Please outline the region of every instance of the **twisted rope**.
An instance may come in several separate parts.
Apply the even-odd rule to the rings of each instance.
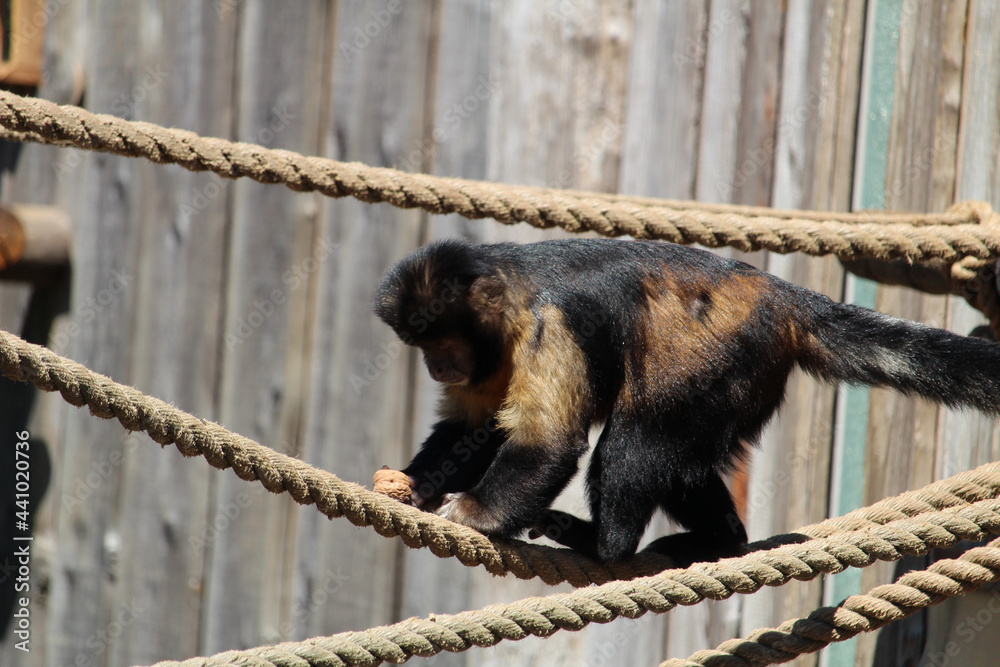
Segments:
[[[782,536],[751,546],[772,549],[717,563],[703,564],[631,581],[614,581],[572,593],[490,607],[478,612],[408,621],[389,627],[187,661],[183,665],[269,664],[274,665],[372,665],[384,660],[398,662],[409,657],[491,644],[532,634],[546,636],[559,629],[578,629],[592,622],[607,622],[618,616],[638,617],[648,611],[665,612],[677,604],[693,604],[705,598],[720,599],[797,579],[811,579],[821,573],[836,573],[850,566],[863,567],[877,559],[890,560],[967,540],[983,539],[985,532],[1000,533],[1000,463],[992,463],[835,519],[804,528],[796,535]],[[300,504],[314,504],[329,517],[345,516],[356,525],[371,525],[383,536],[400,535],[409,547],[427,546],[439,557],[456,556],[464,565],[481,565],[494,574],[512,573],[523,578],[538,576],[548,583],[567,581],[578,586],[635,575],[644,565],[642,559],[615,565],[596,564],[568,550],[491,541],[475,531],[390,500],[177,409],[6,332],[0,330],[0,372],[14,380],[30,382],[42,390],[57,391],[74,406],[87,405],[94,416],[116,419],[130,430],[143,430],[160,444],[175,444],[184,456],[202,455],[217,468],[232,467],[243,480],[258,480],[271,492],[288,491]],[[787,542],[812,537],[805,544]],[[652,569],[655,559],[644,564]]]
[[[193,171],[210,170],[229,178],[247,176],[264,183],[283,183],[293,189],[443,213],[583,231],[755,250],[836,255],[842,259],[989,260],[1000,255],[997,215],[982,202],[966,202],[942,215],[830,214],[678,202],[440,178],[304,156],[106,116],[0,91],[0,138],[80,147],[181,165]],[[453,616],[411,620],[384,628],[170,664],[242,664],[263,660],[270,664],[372,664],[522,638],[645,613],[785,582],[912,553],[964,539],[981,539],[983,526],[995,533],[1000,525],[1000,506],[993,500],[963,506],[962,492],[975,493],[994,486],[999,472],[986,466],[977,470],[986,480],[958,479],[959,487],[938,486],[848,515],[842,522],[871,524],[861,531],[785,546],[716,564],[704,564],[642,580],[623,582]],[[382,536],[400,535],[409,547],[427,546],[438,556],[455,556],[466,565],[483,564],[489,572],[582,584],[635,574],[632,565],[617,574],[561,549],[492,542],[476,532],[388,500],[124,386],[0,330],[0,371],[15,380],[26,380],[104,418],[116,418],[129,430],[144,430],[160,444],[175,444],[184,456],[202,455],[216,468],[232,467],[243,480],[258,480],[271,492],[288,491],[298,503],[313,504],[329,517],[345,516],[356,525],[372,525]],[[752,664],[735,652],[747,652],[756,665],[782,661],[849,634],[873,629],[920,608],[996,579],[1000,563],[1000,540],[953,561],[942,561],[923,573],[909,573],[897,584],[874,589],[870,595],[850,597],[840,608],[819,610],[806,619],[728,643],[697,664]],[[879,524],[880,519],[937,502],[948,509]],[[803,530],[806,535],[832,532],[839,521],[828,521]]]
[[[351,196],[366,202],[386,202],[401,208],[417,207],[435,214],[457,213],[470,219],[492,218],[506,224],[524,222],[540,228],[561,227],[571,232],[593,231],[606,236],[630,235],[713,247],[732,246],[745,251],[764,249],[782,253],[803,252],[812,255],[834,254],[843,259],[867,258],[922,260],[938,258],[950,263],[969,256],[984,259],[1000,256],[998,217],[985,202],[968,202],[942,214],[837,213],[785,211],[759,207],[717,205],[542,188],[431,176],[337,161],[216,138],[206,138],[187,131],[133,121],[0,91],[0,139],[71,146],[176,164],[193,171],[209,170],[228,178],[245,176],[263,183],[282,183],[296,191],[317,191],[332,197]]]
[[[619,617],[638,618],[648,612],[665,613],[679,604],[693,605],[707,598],[724,599],[735,593],[750,594],[765,586],[776,586],[794,579],[809,580],[821,573],[839,572],[850,566],[866,566],[876,559],[897,560],[904,554],[920,554],[935,546],[950,546],[963,539],[982,540],[987,532],[1000,533],[1000,500],[993,499],[903,519],[855,532],[835,532],[828,537],[799,544],[791,544],[714,563],[699,563],[685,570],[671,570],[651,577],[609,583],[564,594],[529,598],[512,603],[492,605],[476,611],[409,619],[388,626],[241,651],[230,651],[213,656],[157,663],[156,667],[214,667],[252,665],[262,667],[376,665],[383,661],[401,663],[416,655],[426,657],[445,651],[458,652],[477,646],[492,646],[503,640],[517,640],[532,635],[546,637],[560,630],[579,630],[594,622],[607,623]],[[916,579],[921,591],[936,587],[957,594],[932,580]]]
[[[984,314],[988,321],[990,329],[995,339],[1000,341],[1000,287],[997,280],[997,273],[1000,268],[1000,262],[967,257],[950,267],[953,290],[964,297],[969,304]]]
[[[0,373],[14,380],[30,382],[44,391],[58,391],[72,406],[87,406],[93,415],[106,419],[117,419],[128,431],[144,431],[160,445],[174,444],[183,456],[203,456],[214,468],[231,468],[244,481],[259,481],[267,490],[276,493],[287,492],[301,505],[315,504],[321,513],[331,518],[344,517],[356,526],[370,526],[385,538],[398,536],[411,548],[427,547],[440,558],[454,557],[467,566],[481,565],[494,576],[512,573],[523,580],[538,577],[550,584],[568,582],[577,587],[661,571],[669,561],[661,556],[642,555],[625,564],[605,564],[594,562],[571,551],[513,541],[493,541],[476,531],[377,494],[230,431],[213,422],[200,419],[165,402],[118,383],[75,362],[0,329]]]
[[[344,517],[357,526],[372,526],[379,535],[400,537],[410,548],[428,547],[437,557],[454,557],[467,566],[481,565],[495,576],[510,573],[521,579],[537,577],[550,584],[568,582],[577,587],[649,574],[662,570],[668,561],[660,556],[641,554],[624,563],[596,563],[572,551],[528,544],[523,542],[491,540],[476,531],[387,498],[248,439],[92,371],[41,346],[32,344],[0,329],[0,373],[14,380],[30,382],[44,391],[58,391],[66,401],[78,407],[86,405],[96,417],[117,419],[128,431],[143,431],[161,445],[174,444],[184,456],[203,456],[214,468],[232,468],[241,479],[259,482],[272,493],[288,492],[299,504],[313,504],[329,518]],[[1000,463],[993,463],[845,515],[802,529],[801,536],[820,539],[842,530],[856,531],[935,511],[959,508],[1000,495]],[[780,537],[754,545],[764,549],[783,544],[788,539]]]
[[[1000,581],[1000,538],[985,546],[971,549],[958,558],[938,561],[925,570],[908,572],[894,583],[876,587],[867,594],[851,596],[835,607],[821,607],[806,617],[787,621],[777,628],[757,629],[746,638],[726,641],[716,649],[696,652],[687,659],[672,659],[664,661],[659,667],[759,667],[789,661],[803,654],[818,651],[832,643],[847,640],[861,633],[874,631],[893,621],[902,619],[926,607],[937,604],[950,597],[967,593],[985,584]]]

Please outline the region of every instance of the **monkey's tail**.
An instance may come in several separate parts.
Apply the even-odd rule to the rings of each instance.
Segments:
[[[855,306],[812,297],[800,316],[806,318],[805,327],[813,335],[804,337],[799,356],[799,363],[807,371],[825,378],[851,383],[890,387],[907,394],[916,394],[952,407],[964,406],[976,408],[988,414],[1000,415],[1000,344],[977,338],[963,336]]]

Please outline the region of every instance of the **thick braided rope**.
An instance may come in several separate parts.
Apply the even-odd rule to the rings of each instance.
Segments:
[[[385,537],[399,536],[410,548],[428,547],[437,557],[454,557],[467,566],[481,565],[495,576],[510,573],[525,579],[537,577],[550,584],[567,582],[579,587],[661,571],[670,562],[659,555],[640,555],[628,563],[610,564],[596,563],[572,551],[514,541],[493,541],[476,531],[378,494],[234,433],[213,422],[201,419],[120,383],[0,329],[0,373],[14,380],[30,382],[44,391],[58,391],[66,401],[78,407],[86,405],[94,416],[117,419],[129,431],[143,431],[161,445],[174,444],[184,456],[203,456],[213,466],[220,469],[232,468],[242,480],[257,481],[273,493],[288,492],[299,504],[314,504],[328,518],[345,517],[356,526],[370,526]]]
[[[424,633],[402,626],[311,641],[288,650],[286,646],[260,649],[251,659],[259,664],[373,664],[384,659],[396,661],[405,649],[412,656],[457,649],[456,636],[469,646],[516,637],[526,629],[513,630],[513,619],[526,618],[528,631],[541,635],[595,621],[694,603],[706,597],[719,598],[785,582],[792,578],[809,579],[823,572],[839,572],[849,565],[864,566],[876,559],[897,559],[904,553],[921,553],[932,546],[949,546],[960,539],[982,539],[984,530],[1000,531],[1000,465],[995,462],[850,514],[803,529],[799,535],[822,537],[803,544],[790,544],[716,564],[700,564],[686,570],[665,572],[645,582],[617,582],[581,591],[582,598],[571,595],[551,608],[551,618],[528,603],[512,606],[507,615],[495,615],[493,608],[456,617],[462,622],[479,614],[492,615],[490,640],[477,627],[465,633],[438,627],[435,620],[403,622],[424,628]],[[557,557],[566,557],[566,569],[577,568],[571,581],[585,580],[590,572],[579,572],[587,565],[599,567],[566,550],[492,543],[477,533],[391,501],[250,441],[95,373],[40,346],[32,345],[0,330],[0,373],[17,380],[30,381],[43,390],[58,391],[73,405],[88,405],[94,415],[117,419],[127,428],[146,431],[160,444],[175,443],[186,456],[202,455],[218,468],[233,467],[242,479],[258,479],[272,492],[287,490],[300,502],[315,504],[329,516],[346,516],[358,525],[372,525],[383,535],[400,534],[409,546],[430,546],[438,556],[456,555],[466,566],[481,563],[496,574],[504,573],[511,562],[522,567],[509,569],[519,576],[537,574],[547,581],[562,581]],[[445,529],[438,542],[420,543],[438,527]],[[495,559],[478,561],[477,543]],[[418,527],[414,532],[395,529],[409,520]],[[215,657],[203,664],[232,664]],[[388,641],[405,635],[406,645]],[[528,559],[538,553],[542,567]],[[788,536],[773,540],[773,545],[789,541]],[[322,655],[313,662],[302,662],[306,657]],[[247,654],[232,658],[243,664]],[[652,598],[656,604],[638,604]],[[275,658],[265,661],[262,653]]]
[[[305,667],[309,665],[375,665],[384,661],[400,663],[415,655],[427,657],[445,650],[455,652],[535,635],[546,637],[559,630],[579,630],[593,622],[606,623],[620,617],[637,618],[648,612],[665,613],[679,604],[692,605],[706,598],[725,599],[736,593],[747,594],[796,579],[809,580],[823,573],[841,572],[849,566],[864,567],[878,559],[898,560],[905,554],[921,554],[933,547],[951,546],[963,539],[983,540],[987,533],[1000,534],[1000,500],[994,499],[868,527],[861,531],[835,533],[825,538],[761,551],[714,563],[700,563],[684,570],[671,570],[649,577],[594,586],[569,593],[523,599],[513,603],[492,605],[475,611],[408,619],[393,625],[294,642],[179,661],[161,661],[155,667],[220,667],[252,664],[258,667]]]
[[[127,430],[144,431],[158,444],[175,444],[183,456],[203,456],[213,466],[222,469],[231,467],[242,480],[257,481],[274,493],[286,491],[300,504],[313,504],[329,518],[344,517],[357,526],[372,526],[381,536],[399,536],[411,548],[427,547],[438,557],[455,557],[466,566],[481,565],[496,576],[511,573],[520,578],[538,577],[550,585],[566,581],[578,587],[662,571],[666,559],[653,555],[640,555],[626,563],[598,564],[572,551],[512,541],[493,541],[473,530],[382,496],[231,432],[214,423],[199,418],[92,371],[41,346],[31,344],[0,329],[0,373],[15,380],[28,382],[45,391],[58,391],[66,401],[78,407],[86,405],[95,416],[117,419]],[[1000,463],[991,463],[834,519],[802,529],[799,534],[812,538],[824,538],[838,531],[875,527],[892,521],[958,507],[1000,496]],[[753,546],[759,548],[780,545],[788,540],[780,536]]]
[[[337,161],[216,138],[201,137],[191,132],[133,121],[0,91],[0,139],[65,145],[177,164],[194,171],[209,170],[228,178],[245,176],[264,183],[283,183],[295,191],[317,191],[332,197],[352,196],[366,202],[386,202],[402,208],[418,207],[435,214],[456,213],[468,218],[491,218],[507,224],[523,222],[542,228],[558,226],[572,232],[593,231],[606,236],[628,235],[715,247],[732,246],[745,251],[764,249],[782,253],[801,252],[813,255],[834,254],[843,259],[870,258],[919,260],[939,258],[951,263],[968,256],[984,259],[1000,256],[1000,231],[995,213],[980,201],[942,214],[830,213],[707,204],[550,189],[432,176]]]
[[[925,570],[908,572],[894,583],[876,587],[866,594],[851,596],[835,607],[819,608],[804,618],[788,620],[778,627],[757,629],[746,638],[727,640],[716,649],[696,652],[686,659],[665,660],[659,667],[760,667],[789,661],[802,654],[816,652],[832,643],[847,640],[861,633],[874,631],[893,621],[899,620],[953,596],[965,594],[985,584],[1000,581],[1000,538],[985,546],[971,549],[958,558],[938,561]]]
[[[968,257],[950,266],[950,270],[954,291],[964,297],[969,304],[984,314],[989,322],[990,329],[996,340],[1000,340],[1000,287],[997,282],[997,273],[1000,268],[1000,262]]]

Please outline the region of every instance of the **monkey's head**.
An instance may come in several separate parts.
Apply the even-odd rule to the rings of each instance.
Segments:
[[[503,348],[502,323],[506,286],[486,248],[474,246],[458,241],[442,241],[421,248],[400,262],[387,273],[376,292],[374,303],[375,314],[394,330],[403,342],[421,348],[431,378],[446,384],[477,384],[489,378],[496,370]]]

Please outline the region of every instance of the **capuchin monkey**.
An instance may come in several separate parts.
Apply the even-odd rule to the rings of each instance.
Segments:
[[[518,244],[477,245],[445,240],[420,249],[391,269],[376,292],[374,311],[406,343],[420,348],[431,377],[444,386],[437,424],[408,468],[415,505],[492,536],[513,538],[528,529],[597,559],[615,561],[632,556],[657,507],[690,532],[659,539],[649,547],[685,564],[739,553],[748,538],[722,477],[742,459],[780,405],[790,372],[796,365],[821,379],[893,388],[953,406],[969,406],[994,415],[1000,413],[1000,346],[837,302],[742,263],[667,242],[578,239]],[[548,508],[576,471],[587,446],[590,427],[604,424],[586,475],[591,522]]]

